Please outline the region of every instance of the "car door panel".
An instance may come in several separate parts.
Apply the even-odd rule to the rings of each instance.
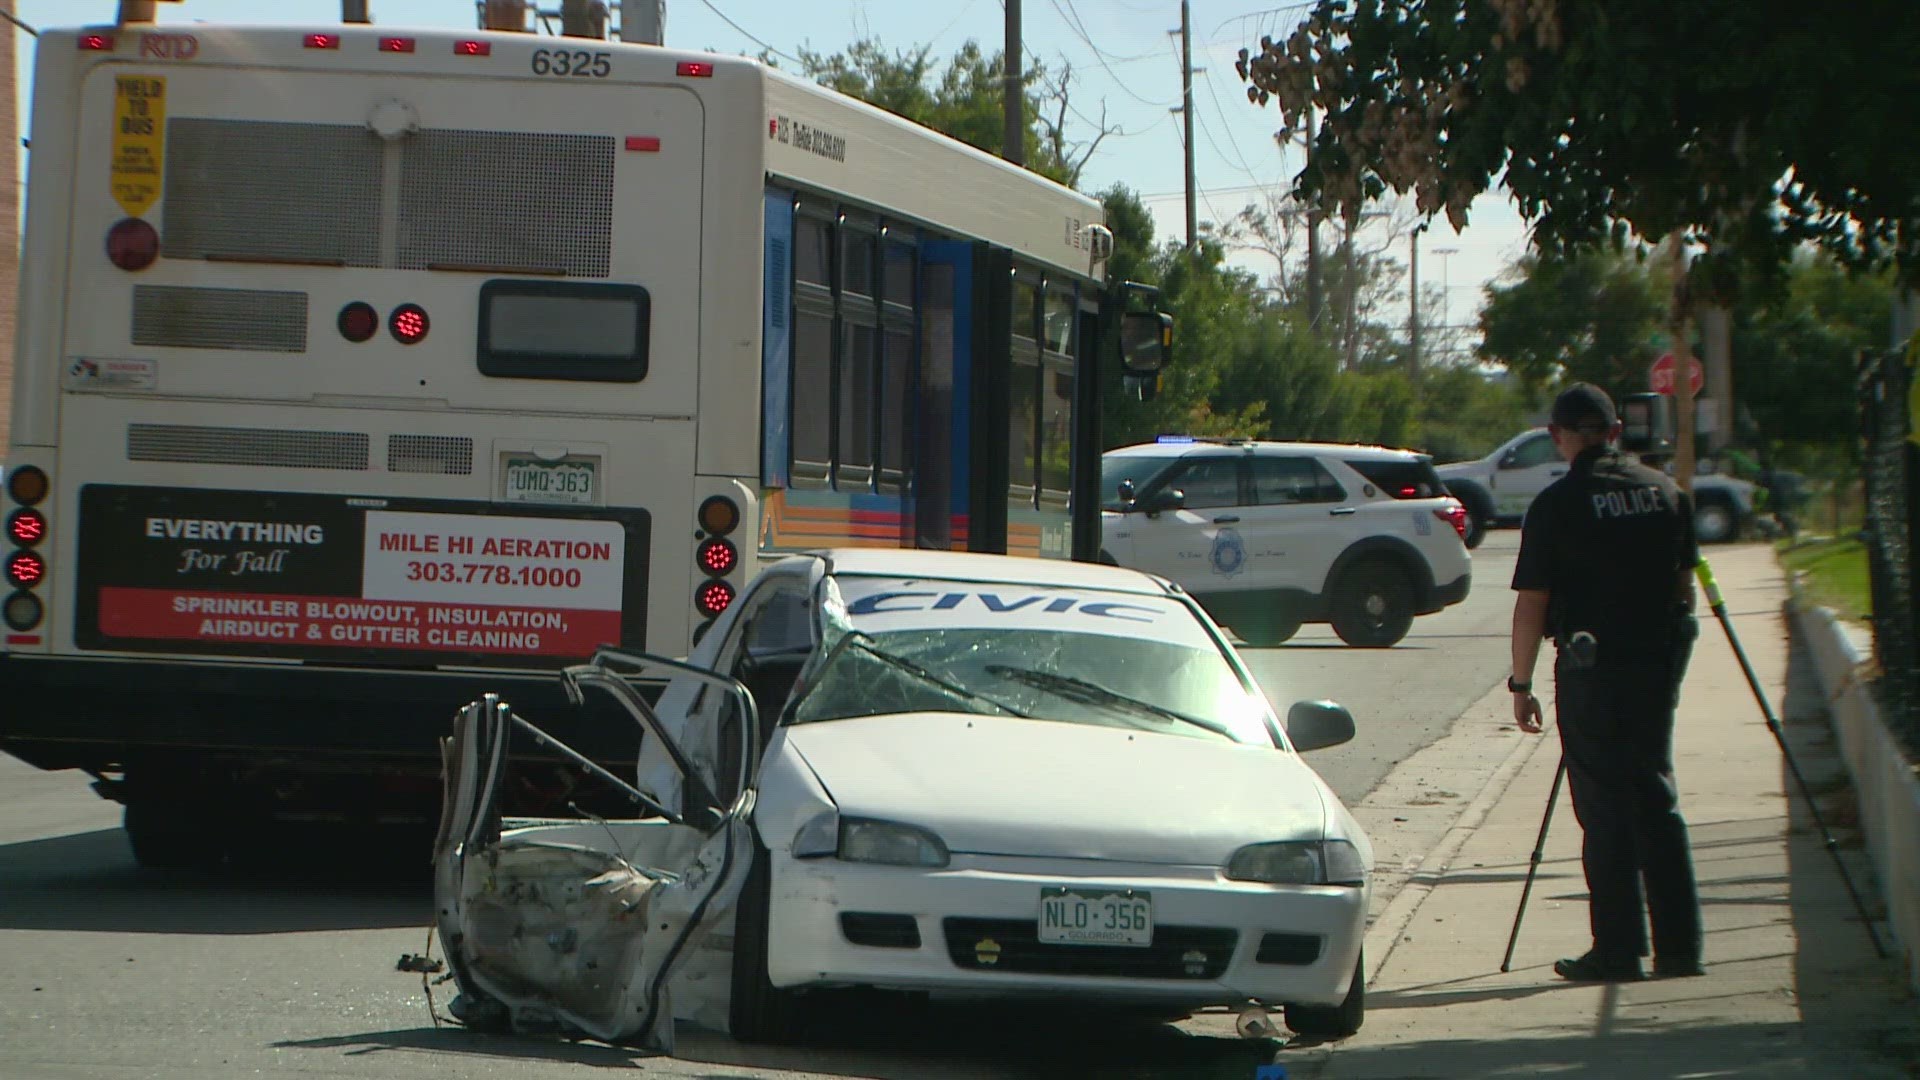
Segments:
[[[1152,514],[1137,510],[1127,515],[1133,555],[1130,566],[1166,577],[1195,593],[1218,591],[1229,575],[1215,568],[1221,547],[1236,544],[1241,507],[1241,465],[1237,456],[1216,455],[1188,457],[1139,495],[1142,504],[1149,504],[1160,491],[1180,490],[1185,496],[1182,506]]]
[[[1293,591],[1309,597],[1320,593],[1333,562],[1355,534],[1358,505],[1349,498],[1350,493],[1314,457],[1304,454],[1256,454],[1249,462],[1252,504],[1246,510],[1250,586]]]
[[[1568,468],[1550,434],[1541,432],[1517,444],[1500,459],[1489,481],[1498,514],[1503,517],[1523,517],[1535,497],[1555,480],[1566,473]]]

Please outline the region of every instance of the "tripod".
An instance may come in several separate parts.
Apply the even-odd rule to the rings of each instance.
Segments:
[[[1733,628],[1722,596],[1707,560],[1703,556],[1696,565],[1695,572],[1713,612],[1722,626],[1749,685],[1761,709],[1767,725],[1782,753],[1804,802],[1878,957],[1885,959],[1888,955],[1840,854],[1837,843],[1821,816],[1815,799],[1785,739],[1782,727]],[[1505,954],[1500,969],[1504,973],[1508,971],[1524,912],[1543,853],[1544,844],[1567,767],[1563,758],[1557,768]]]

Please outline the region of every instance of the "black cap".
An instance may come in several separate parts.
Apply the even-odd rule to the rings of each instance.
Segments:
[[[1589,435],[1603,435],[1610,432],[1616,420],[1616,412],[1612,401],[1606,393],[1593,384],[1583,382],[1572,385],[1557,397],[1551,410],[1551,422],[1563,428]]]

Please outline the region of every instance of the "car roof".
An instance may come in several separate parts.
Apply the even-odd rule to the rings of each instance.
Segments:
[[[835,548],[805,553],[826,560],[829,574],[940,579],[1035,586],[1090,588],[1138,594],[1169,595],[1174,592],[1162,578],[1140,571],[1103,564],[978,553],[882,548]]]
[[[1192,442],[1161,442],[1137,444],[1106,451],[1103,457],[1148,457],[1213,452],[1223,453],[1242,452],[1247,450],[1332,455],[1361,460],[1388,460],[1427,455],[1422,451],[1371,444],[1256,440],[1196,440]]]

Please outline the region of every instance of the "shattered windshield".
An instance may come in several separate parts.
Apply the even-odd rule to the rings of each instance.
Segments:
[[[1267,703],[1239,675],[1186,607],[1170,599],[1088,591],[954,582],[839,579],[837,603],[829,604],[829,641],[790,717],[795,724],[870,716],[927,712],[960,712],[1019,717],[1270,746]]]

